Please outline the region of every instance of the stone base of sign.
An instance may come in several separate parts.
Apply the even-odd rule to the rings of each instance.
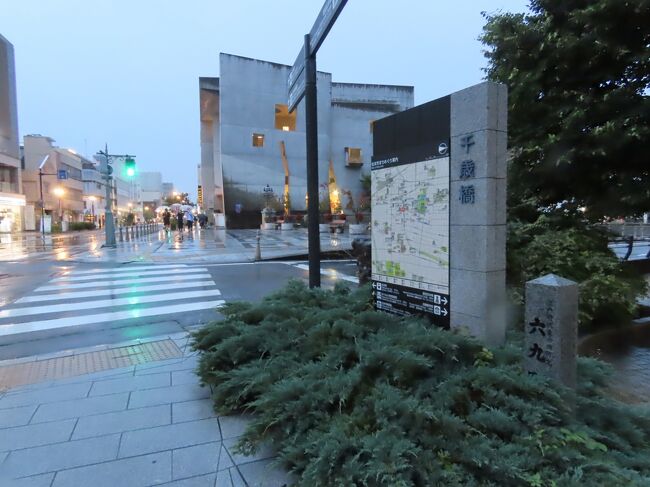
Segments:
[[[575,282],[550,274],[526,283],[524,367],[530,373],[546,375],[570,387],[575,387],[576,381],[577,334],[578,324],[578,286]]]
[[[468,333],[492,345],[502,344],[505,339],[507,312],[505,285],[506,255],[506,196],[507,156],[507,87],[487,81],[451,95],[450,233],[450,271],[451,327]]]

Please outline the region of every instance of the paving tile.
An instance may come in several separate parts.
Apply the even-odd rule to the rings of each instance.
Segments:
[[[171,480],[171,452],[163,452],[153,454],[118,460],[66,470],[58,472],[52,487],[78,487],[82,486],[103,487],[138,487],[162,484]]]
[[[129,408],[134,408],[194,400],[208,398],[210,394],[210,390],[205,387],[201,387],[197,385],[187,384],[188,385],[173,386],[132,392],[129,404]]]
[[[7,393],[7,395],[0,399],[0,409],[31,405],[51,403],[73,399],[86,397],[89,391],[91,386],[90,382],[85,383],[75,384],[38,389],[39,390],[21,392],[21,391]]]
[[[230,470],[223,470],[218,472],[216,476],[215,487],[233,487],[233,484],[230,473]]]
[[[55,473],[48,473],[44,474],[20,478],[21,479],[13,479],[10,484],[5,484],[8,486],[15,487],[50,487]],[[3,480],[0,476],[0,482]],[[0,485],[6,485],[1,482]]]
[[[221,439],[217,419],[209,419],[182,423],[123,433],[119,455],[121,458],[125,457],[190,446],[217,441]]]
[[[243,415],[236,415],[231,416],[220,416],[219,419],[223,439],[239,437],[244,434],[247,426],[252,420],[251,416]]]
[[[199,378],[196,374],[193,369],[191,370],[187,370],[175,371],[171,372],[172,380],[172,385],[197,384],[199,383]]]
[[[173,403],[172,408],[172,412],[173,422],[176,423],[217,417],[217,413],[213,410],[213,403],[211,399],[202,399],[190,401]]]
[[[161,405],[157,406],[113,412],[83,417],[79,419],[74,431],[72,439],[79,439],[133,430],[153,427],[171,424],[171,409],[170,405]]]
[[[235,446],[238,442],[238,438],[223,439],[223,444],[227,449],[235,465],[239,466],[248,463],[254,462],[271,458],[275,456],[275,452],[271,446],[267,444],[264,444],[260,446],[256,453],[252,455],[245,455],[235,452]]]
[[[26,406],[7,409],[0,411],[0,428],[4,428],[9,427],[25,425],[29,422],[33,414],[37,407],[35,404],[31,406]]]
[[[0,451],[8,451],[68,441],[77,420],[72,419],[67,421],[61,421],[39,424],[34,424],[4,429],[0,431]]]
[[[170,379],[170,372],[165,373],[160,373],[143,376],[131,376],[120,378],[116,378],[94,382],[90,391],[89,396],[94,396],[149,389],[167,386],[171,386]]]
[[[172,454],[173,474],[173,479],[182,479],[216,472],[218,467],[219,453],[221,449],[221,441],[217,442],[205,444],[179,449],[173,450]]]
[[[100,396],[73,400],[41,405],[36,412],[32,420],[32,423],[82,417],[90,415],[122,410],[126,409],[128,402],[129,393],[123,393],[104,396]]]
[[[162,361],[136,365],[135,375],[144,375],[156,373],[168,372],[182,370],[192,370],[196,368],[198,363],[198,356],[191,356],[180,359],[173,359]]]
[[[273,460],[263,460],[245,464],[238,468],[248,487],[282,487],[291,485],[297,480],[283,470],[273,465]]]
[[[207,475],[199,476],[181,480],[179,480],[164,484],[161,485],[161,487],[214,487],[216,474],[215,473]]]
[[[117,457],[120,434],[55,444],[14,451],[8,456],[2,466],[6,474],[14,478],[29,475],[33,475],[113,460]]]
[[[234,464],[226,448],[222,445],[220,449],[219,456],[218,465],[217,470],[219,471],[223,470],[228,469],[234,466]]]

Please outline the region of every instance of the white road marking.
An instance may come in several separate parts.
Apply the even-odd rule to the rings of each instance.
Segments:
[[[173,269],[162,269],[164,270],[149,269],[138,271],[128,272],[116,274],[114,273],[107,273],[99,272],[92,275],[87,275],[79,276],[73,275],[52,279],[50,283],[61,282],[85,281],[108,278],[119,278],[158,275],[156,274],[167,275],[181,273],[198,272],[200,271],[207,272],[207,268],[192,268],[191,270],[186,268],[175,268]]]
[[[95,274],[99,272],[106,273],[116,273],[129,272],[141,270],[156,269],[186,268],[187,266],[184,264],[177,265],[143,265],[126,267],[108,268],[99,268],[91,270],[87,270],[79,271],[75,270],[71,271],[67,271],[67,274],[81,275],[90,274]]]
[[[74,289],[92,287],[109,287],[129,284],[152,283],[156,282],[167,283],[174,282],[191,281],[199,279],[211,278],[210,274],[203,271],[199,274],[193,274],[194,271],[188,270],[186,274],[172,277],[168,276],[163,276],[147,278],[116,280],[104,280],[96,282],[72,283],[58,283],[55,285],[48,285],[37,288],[34,292],[48,291],[66,289]]]
[[[346,281],[358,284],[358,278],[341,273],[340,273],[333,269],[325,269],[321,268],[320,274]],[[309,266],[306,264],[298,264],[294,267],[304,270],[309,270]]]
[[[212,301],[181,304],[158,307],[106,313],[56,319],[14,324],[0,325],[0,336],[3,336],[62,328],[75,327],[84,325],[147,317],[177,313],[203,310],[213,308],[218,308],[225,304],[225,300],[216,300]]]
[[[135,306],[139,304],[184,299],[193,299],[218,296],[222,294],[217,288],[212,290],[190,291],[143,296],[137,296],[113,299],[84,301],[72,304],[68,303],[53,305],[0,310],[0,318],[11,318],[21,316],[37,315],[57,312],[74,311],[103,308],[104,307],[130,305]]]
[[[140,293],[154,291],[158,291],[179,290],[179,283],[173,283],[171,284],[153,285],[143,286],[131,285],[131,286],[89,291],[64,292],[53,294],[43,294],[24,297],[15,301],[16,304],[25,303],[36,303],[46,301],[53,301],[57,300],[107,296]],[[213,280],[200,280],[202,281],[182,283],[182,289],[185,290],[191,288],[210,286],[216,285]]]

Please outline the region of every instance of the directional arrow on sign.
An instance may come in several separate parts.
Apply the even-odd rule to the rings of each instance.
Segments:
[[[448,299],[445,297],[441,297],[441,301],[443,305],[447,305],[448,303]]]
[[[444,308],[443,309],[442,307],[441,312],[443,315],[443,316],[447,316],[448,315],[448,311]]]

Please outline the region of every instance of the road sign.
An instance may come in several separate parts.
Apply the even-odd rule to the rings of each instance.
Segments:
[[[310,32],[310,55],[315,55],[343,8],[347,2],[347,0],[326,0]]]
[[[296,81],[289,89],[288,100],[288,108],[289,112],[293,111],[304,96],[305,92],[306,83],[305,78],[305,72],[303,68]]]
[[[305,46],[302,47],[288,76],[288,107],[290,112],[294,110],[297,105],[303,97],[305,92],[305,55],[315,56],[315,55],[348,0],[326,0],[310,32],[309,52],[305,54]]]
[[[60,180],[67,180],[68,178],[68,174],[67,170],[63,169],[61,169],[57,171],[57,179]]]

